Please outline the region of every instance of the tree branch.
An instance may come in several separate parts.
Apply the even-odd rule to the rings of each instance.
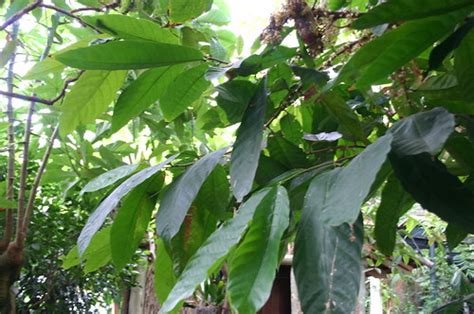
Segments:
[[[8,142],[8,154],[7,177],[7,190],[6,197],[8,201],[13,201],[14,197],[15,166],[15,147],[14,126],[15,118],[13,110],[13,104],[12,97],[7,97],[7,104],[8,130],[7,134]],[[3,236],[3,241],[2,241],[6,248],[13,234],[13,209],[9,208],[6,209],[5,224],[5,230]],[[13,91],[14,67],[16,56],[16,47],[12,54],[9,62],[7,78],[7,84],[9,93]],[[13,26],[12,37],[12,41],[16,40],[18,33],[18,25],[16,22]]]
[[[290,89],[290,90],[288,94],[281,104],[277,109],[271,118],[264,124],[264,128],[268,128],[274,120],[278,118],[280,114],[284,111],[300,97],[300,93],[302,92],[302,87],[301,85],[297,85]]]
[[[22,16],[27,14],[36,8],[40,6],[41,2],[41,0],[37,0],[16,13],[12,16],[0,26],[0,30],[4,30],[9,26],[19,20]]]

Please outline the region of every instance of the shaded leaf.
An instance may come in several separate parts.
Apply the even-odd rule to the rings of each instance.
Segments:
[[[274,278],[279,265],[279,249],[282,236],[289,223],[289,202],[286,190],[282,187],[274,187],[262,201],[255,212],[251,225],[242,242],[234,253],[233,257],[229,264],[229,272],[228,291],[231,304],[239,313],[254,313],[260,309],[265,303],[270,295]]]
[[[259,87],[247,109],[244,114],[241,125],[237,131],[237,137],[233,146],[233,150],[231,158],[230,173],[230,180],[234,195],[238,202],[242,201],[243,197],[249,193],[251,189],[257,168],[258,162],[262,147],[263,131],[264,122],[267,100],[266,79],[264,78],[260,83]]]
[[[465,98],[470,100],[474,100],[474,82],[472,74],[474,70],[474,31],[471,30],[464,38],[461,44],[455,53],[455,71],[458,81],[461,93]]]
[[[328,225],[322,218],[323,212],[331,198],[331,193],[334,189],[335,180],[341,175],[342,170],[336,169],[318,176],[311,183],[306,194],[303,213],[297,232],[295,243],[294,267],[299,296],[301,301],[302,308],[305,313],[350,313],[354,311],[360,286],[361,266],[361,252],[363,240],[363,229],[361,215],[354,225],[343,224],[336,227]]]
[[[267,148],[270,154],[270,158],[274,159],[289,169],[296,168],[303,168],[308,166],[308,162],[306,158],[306,154],[297,146],[282,137],[281,138],[281,134],[276,134],[276,135],[268,139],[268,144]]]
[[[145,169],[144,169],[130,177],[114,190],[97,208],[91,215],[81,232],[78,241],[79,253],[82,254],[88,246],[91,239],[101,226],[110,212],[117,206],[120,200],[134,188],[155,174],[165,166],[174,160],[176,155],[159,164]]]
[[[80,195],[81,195],[87,192],[94,192],[111,185],[123,178],[131,174],[136,170],[138,165],[124,165],[106,172],[98,176],[87,183],[81,190]]]
[[[203,56],[201,52],[193,48],[184,46],[146,41],[129,40],[123,41],[114,41],[103,44],[71,50],[54,55],[54,58],[64,64],[72,67],[87,70],[119,70],[140,69],[164,66],[203,60]]]
[[[445,233],[449,249],[454,250],[468,235],[468,234],[464,229],[460,227],[455,224],[449,223],[445,231]]]
[[[176,23],[181,23],[195,18],[199,16],[203,13],[211,9],[212,4],[214,0],[169,0],[168,5],[169,18]]]
[[[174,273],[173,268],[173,262],[166,249],[164,242],[158,238],[156,246],[156,256],[154,274],[154,282],[155,290],[158,301],[162,304],[167,298],[171,290],[175,284],[177,279]],[[179,306],[178,304],[173,311],[169,311],[173,313]]]
[[[226,113],[228,121],[232,124],[237,123],[241,121],[245,111],[247,108],[255,93],[256,89],[255,84],[245,80],[239,80],[235,79],[237,80],[232,80],[220,85],[216,88],[218,92],[218,96],[216,98],[216,102]]]

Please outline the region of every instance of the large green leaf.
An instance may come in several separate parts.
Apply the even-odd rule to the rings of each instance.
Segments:
[[[360,209],[370,191],[371,187],[374,182],[379,171],[384,163],[391,148],[392,136],[388,134],[378,139],[375,143],[370,145],[339,172],[331,172],[337,177],[328,189],[325,201],[321,210],[322,220],[332,226],[338,226],[344,223],[354,223],[359,215]],[[327,180],[323,176],[321,180]]]
[[[442,108],[436,108],[430,111],[418,113],[410,116],[396,123],[389,131],[393,136],[392,147],[394,152],[400,156],[409,155],[413,155],[425,152],[435,155],[442,149],[444,144],[450,135],[454,130],[455,123],[454,116]]]
[[[199,16],[203,13],[209,10],[212,6],[213,0],[169,0],[168,4],[168,8],[169,16],[172,21],[176,23],[181,23],[195,18]]]
[[[237,132],[237,137],[233,147],[231,159],[230,173],[231,185],[233,189],[233,193],[238,202],[242,201],[243,197],[249,193],[251,189],[257,168],[259,158],[262,148],[263,130],[267,100],[266,79],[264,78],[260,83],[260,85],[246,111],[241,124]]]
[[[114,41],[98,45],[66,51],[55,55],[54,58],[66,65],[76,68],[88,70],[117,70],[140,69],[163,66],[196,61],[201,61],[203,57],[202,53],[194,48],[178,45],[135,40],[125,40],[123,41]]]
[[[94,192],[111,185],[134,172],[137,168],[138,165],[125,165],[113,169],[102,174],[93,179],[86,184],[82,189],[80,193],[81,195],[87,192]]]
[[[222,217],[229,203],[230,197],[230,192],[229,183],[227,177],[227,173],[222,165],[218,164],[205,181],[196,197],[195,202],[198,206],[206,208],[210,212],[217,217]]]
[[[202,158],[194,164],[181,176],[173,182],[162,198],[156,220],[157,234],[167,242],[171,240],[179,231],[186,214],[204,182],[217,165],[222,159],[222,157],[228,149],[227,147],[211,153]]]
[[[79,253],[82,254],[85,250],[94,234],[99,230],[108,215],[118,204],[120,200],[134,188],[155,174],[168,164],[174,160],[176,156],[173,156],[165,161],[155,166],[144,169],[130,177],[119,186],[103,201],[101,203],[90,217],[81,232],[78,241]]]
[[[218,96],[216,98],[217,103],[226,113],[228,121],[232,124],[237,123],[241,121],[246,109],[254,94],[256,90],[256,86],[252,82],[245,80],[241,80],[235,79],[220,85],[216,88],[218,92]]]
[[[115,132],[125,125],[126,125],[128,121],[142,113],[145,109],[163,96],[171,83],[182,70],[182,65],[175,65],[167,67],[162,67],[148,70],[141,75],[122,92],[115,105],[113,114],[111,131]]]
[[[295,242],[294,263],[295,276],[302,308],[305,313],[350,313],[354,311],[360,285],[361,269],[361,252],[363,240],[363,229],[361,216],[353,225],[345,224],[335,227],[328,225],[322,218],[323,211],[332,197],[331,193],[334,189],[335,180],[341,175],[342,170],[336,169],[328,173],[325,173],[313,179],[307,192],[301,221],[298,228]],[[339,191],[341,195],[345,192]]]
[[[386,33],[367,44],[358,50],[341,70],[336,80],[331,86],[342,81],[351,83],[356,82],[357,87],[366,87],[380,80],[387,78],[390,74],[398,69],[430,47],[437,41],[453,30],[457,23],[461,21],[469,12],[468,10],[462,10],[442,15],[408,22],[399,27]]]
[[[69,93],[68,92],[61,107],[62,113],[60,117],[60,134],[64,136],[76,129],[79,125],[83,125],[89,123],[94,122],[97,117],[105,111],[110,104],[115,98],[119,89],[123,84],[127,71],[86,71],[74,85]]]
[[[297,168],[304,168],[309,166],[308,160],[306,158],[306,154],[297,146],[287,140],[281,136],[281,133],[279,133],[274,136],[268,139],[268,144],[267,148],[270,154],[270,157],[288,168],[288,169]]]
[[[473,4],[472,0],[446,0],[442,1],[436,0],[420,0],[416,1],[408,0],[389,0],[377,6],[353,22],[351,26],[354,28],[359,29],[367,28],[386,23],[391,23],[439,15],[454,11]]]
[[[242,242],[236,250],[229,264],[229,272],[228,291],[231,304],[239,313],[254,313],[260,309],[265,303],[270,295],[274,278],[279,265],[279,254],[280,242],[283,234],[289,223],[289,202],[286,190],[282,187],[274,187],[258,207],[255,213],[251,225]]]
[[[403,186],[423,208],[436,214],[448,223],[452,223],[464,229],[465,232],[474,233],[474,193],[467,188],[457,177],[449,173],[444,164],[426,152],[422,154],[400,157],[394,154],[390,154],[390,159],[394,172]]]
[[[462,94],[465,98],[470,100],[474,100],[474,77],[473,73],[474,69],[474,31],[471,30],[466,36],[461,43],[461,44],[455,53],[455,70],[456,74]]]
[[[364,140],[366,139],[362,125],[357,116],[346,103],[343,98],[342,98],[333,92],[328,92],[327,94],[323,95],[321,99],[321,103],[324,107],[330,114],[340,125],[341,129],[344,133],[348,133],[352,135],[356,140]]]
[[[189,261],[169,295],[167,299],[163,304],[161,311],[166,312],[172,309],[182,300],[190,296],[198,285],[204,281],[207,277],[209,269],[229,252],[229,250],[239,242],[249,222],[252,218],[257,208],[262,201],[268,194],[271,189],[267,188],[260,191],[251,196],[241,207],[234,218],[224,223],[222,227],[214,232],[198,250]]]
[[[395,247],[396,235],[398,227],[398,221],[401,216],[411,208],[414,202],[409,193],[406,192],[395,175],[391,175],[388,180],[382,192],[381,202],[376,214],[376,217],[374,233],[378,249],[383,253],[387,255],[391,255]]]
[[[149,20],[145,19],[136,18],[124,15],[112,14],[96,16],[88,16],[83,19],[103,31],[114,36],[125,39],[138,39],[154,41],[162,43],[176,44],[179,43],[179,37],[171,32],[170,29],[163,28],[158,24]]]
[[[166,249],[166,247],[162,239],[158,239],[156,246],[156,256],[154,272],[154,285],[157,298],[161,305],[165,301],[168,295],[175,284],[177,279],[174,273],[173,262]],[[174,309],[167,313],[177,313],[180,306],[179,303]]]
[[[445,231],[445,234],[449,249],[454,250],[458,244],[459,245],[468,235],[468,234],[464,229],[460,227],[455,224],[449,223]]]
[[[163,176],[154,177],[149,179],[138,186],[131,191],[124,200],[114,220],[111,231],[111,249],[113,262],[119,271],[130,261],[138,246],[143,238],[148,226],[156,201],[156,194],[162,186],[163,182]]]
[[[181,114],[188,107],[201,96],[204,91],[212,84],[206,79],[205,75],[208,67],[207,64],[201,64],[186,71],[177,76],[169,86],[167,90],[162,97],[160,101],[160,107],[166,120],[170,121],[173,120]]]

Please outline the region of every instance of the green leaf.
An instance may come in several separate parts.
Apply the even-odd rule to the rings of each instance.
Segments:
[[[82,254],[89,244],[93,236],[99,229],[109,214],[118,204],[122,198],[134,188],[155,174],[176,158],[176,154],[160,164],[144,169],[130,177],[119,186],[103,201],[101,203],[89,218],[86,224],[80,233],[78,241],[79,253]]]
[[[303,311],[307,313],[350,313],[354,311],[360,286],[361,268],[361,252],[363,240],[363,229],[361,215],[354,225],[343,224],[336,227],[328,225],[322,218],[324,211],[331,199],[336,179],[340,177],[342,170],[336,169],[328,173],[325,173],[313,179],[307,192],[301,221],[297,231],[295,243],[294,268],[298,291]],[[339,191],[341,195],[345,192]]]
[[[240,80],[236,79],[234,80],[230,80],[223,84],[219,85],[216,89],[218,91],[218,95],[216,98],[217,103],[226,113],[228,121],[232,124],[237,123],[241,121],[247,107],[252,98],[255,93],[256,89],[256,85],[246,80]]]
[[[163,176],[152,177],[132,190],[124,200],[113,223],[111,231],[111,246],[112,260],[118,271],[122,269],[131,259],[144,236],[151,218],[152,212],[155,206],[156,198],[152,195],[157,193],[163,185]]]
[[[60,126],[60,134],[64,136],[73,131],[80,125],[94,122],[97,117],[105,111],[110,104],[115,98],[119,89],[123,83],[127,73],[126,71],[86,71],[78,80],[67,94],[61,107]]]
[[[233,150],[231,158],[230,173],[230,177],[233,193],[239,203],[242,201],[243,197],[249,193],[251,189],[257,168],[258,162],[262,147],[263,131],[267,100],[266,79],[264,78],[260,83],[260,85],[247,109],[244,114],[241,125],[237,131],[237,137],[233,146]]]
[[[387,32],[381,36],[373,40],[358,50],[341,70],[337,78],[331,85],[332,86],[342,81],[350,83],[356,82],[357,87],[362,88],[367,87],[374,83],[385,78],[430,47],[437,41],[445,36],[452,31],[455,27],[470,11],[466,10],[462,10],[451,13],[424,19],[408,22],[397,28]]]
[[[121,93],[114,108],[111,131],[113,133],[117,131],[125,125],[133,118],[141,114],[144,110],[163,96],[170,85],[170,84],[182,70],[182,65],[175,65],[167,67],[162,67],[148,70],[141,75]]]
[[[189,261],[186,266],[161,309],[162,312],[167,312],[174,308],[178,303],[191,295],[197,286],[203,282],[207,277],[209,269],[218,261],[225,256],[226,256],[230,249],[238,243],[252,218],[257,208],[270,191],[268,188],[260,191],[254,194],[242,205],[234,218],[224,223],[221,228],[215,231],[198,250]]]
[[[165,301],[174,285],[175,285],[177,279],[174,273],[173,266],[173,262],[167,251],[164,243],[162,239],[158,239],[156,246],[156,256],[154,274],[154,284],[157,298],[161,305]],[[174,313],[179,308],[178,304],[174,309],[168,312]]]
[[[346,103],[343,98],[332,92],[329,92],[321,97],[321,103],[324,107],[329,113],[340,125],[345,133],[348,133],[354,136],[355,139],[362,140],[366,139],[362,125],[355,114]]]
[[[455,123],[454,116],[442,108],[436,108],[430,111],[418,113],[410,116],[394,124],[389,131],[393,136],[392,148],[395,153],[400,156],[411,155],[415,155],[423,152],[427,152],[433,155],[437,154],[442,148],[447,139],[454,130]]]
[[[306,168],[309,164],[306,155],[300,148],[282,137],[281,138],[281,134],[276,134],[276,135],[268,139],[268,144],[267,148],[270,154],[270,158],[274,159],[289,169],[296,168]]]
[[[252,74],[255,74],[267,68],[285,61],[295,56],[297,52],[297,48],[290,48],[283,46],[276,46],[266,50],[259,55],[253,55],[243,60],[238,69],[233,70],[237,75],[242,76],[248,76]]]
[[[212,4],[214,0],[169,0],[168,8],[169,18],[175,23],[181,23],[195,18],[199,16],[203,13],[211,9]]]
[[[411,194],[414,200],[420,204],[425,209],[434,213],[447,222],[455,224],[464,229],[465,232],[474,233],[474,193],[467,188],[457,177],[449,173],[444,164],[426,152],[416,155],[400,157],[394,154],[389,156],[394,172],[402,184],[405,190]]]
[[[11,55],[14,53],[17,42],[16,40],[9,40],[5,45],[0,53],[0,67],[2,67],[2,68],[7,64],[10,59]]]
[[[472,173],[474,173],[474,144],[466,137],[458,133],[454,133],[448,140],[446,143],[446,149],[449,153],[457,162],[468,170]]]
[[[471,0],[446,0],[442,1],[436,0],[425,0],[421,1],[403,0],[389,0],[389,1],[382,3],[353,22],[351,26],[356,29],[360,29],[372,27],[386,23],[392,23],[400,21],[404,21],[422,18],[439,15],[454,11],[473,4]]]
[[[396,235],[398,228],[398,219],[413,206],[414,202],[410,194],[406,192],[395,175],[391,175],[388,180],[382,192],[381,202],[376,214],[374,234],[378,249],[385,255],[391,255],[394,249],[396,240]]]
[[[178,45],[135,40],[126,40],[122,41],[114,41],[98,45],[66,51],[55,55],[54,58],[66,65],[76,68],[87,70],[122,70],[150,68],[197,61],[201,61],[203,57],[202,53],[194,48]]]
[[[160,107],[166,120],[171,121],[180,115],[188,107],[202,95],[202,94],[211,84],[205,77],[208,66],[207,64],[202,64],[187,70],[176,77],[162,97],[160,101]]]
[[[196,197],[195,202],[199,207],[203,207],[205,208],[216,217],[222,217],[229,203],[230,197],[230,192],[229,183],[227,177],[227,173],[222,165],[218,164],[205,181]]]
[[[163,28],[158,24],[149,20],[145,19],[136,18],[124,15],[114,14],[106,14],[108,15],[94,16],[87,16],[82,18],[88,23],[113,36],[125,39],[137,39],[154,41],[162,43],[175,44],[179,43],[179,37],[171,32],[170,29]]]
[[[124,165],[101,174],[87,183],[81,190],[80,195],[84,194],[84,193],[97,191],[101,189],[111,185],[123,178],[130,175],[136,170],[138,165]]]
[[[209,175],[221,160],[228,148],[227,147],[208,154],[190,167],[185,173],[172,183],[170,187],[165,193],[161,201],[159,210],[156,217],[157,234],[167,242],[168,242],[177,234],[188,211],[191,205],[198,193],[202,185]]]
[[[445,231],[445,233],[449,249],[454,250],[468,235],[468,234],[464,229],[460,227],[455,224],[449,223]]]
[[[458,81],[462,94],[466,99],[473,100],[474,98],[474,82],[472,74],[474,70],[474,31],[471,30],[466,36],[463,40],[461,44],[455,53],[455,70]]]
[[[279,265],[279,251],[281,238],[289,223],[289,203],[287,191],[282,187],[274,187],[257,208],[251,225],[242,242],[234,253],[233,257],[229,264],[229,272],[228,291],[231,304],[239,313],[254,313],[260,309],[265,303],[270,295],[274,278]]]
[[[336,177],[328,190],[321,212],[322,220],[332,226],[338,226],[344,223],[354,223],[359,215],[360,209],[366,198],[378,173],[385,161],[391,147],[392,136],[388,134],[378,139],[375,143],[370,145],[339,172],[332,172]],[[320,180],[327,180],[324,177]]]
[[[17,202],[13,201],[14,200],[9,200],[2,197],[0,197],[0,208],[5,209],[16,209],[17,207]]]

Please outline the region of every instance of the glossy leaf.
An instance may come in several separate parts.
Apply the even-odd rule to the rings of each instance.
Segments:
[[[396,236],[398,229],[398,219],[413,206],[414,202],[410,194],[406,192],[395,175],[391,175],[388,180],[382,192],[381,202],[376,214],[374,234],[378,249],[385,255],[391,255],[395,246]]]
[[[410,116],[396,123],[389,131],[393,136],[392,148],[395,153],[400,156],[421,154],[423,152],[427,152],[433,155],[437,154],[442,148],[445,142],[454,130],[455,123],[454,116],[442,108],[436,108],[430,111],[418,113]]]
[[[222,225],[222,227],[215,231],[198,250],[189,261],[169,295],[167,299],[163,304],[161,311],[166,312],[172,309],[182,300],[190,296],[198,285],[204,281],[208,275],[208,271],[217,261],[226,256],[230,249],[238,243],[252,218],[257,208],[270,191],[268,188],[260,191],[251,196],[240,208],[235,217]]]
[[[211,153],[202,158],[194,164],[181,176],[173,182],[162,198],[156,220],[157,231],[158,235],[166,241],[170,241],[179,231],[186,214],[204,182],[217,165],[222,159],[222,157],[228,149],[227,147]]]
[[[280,242],[283,234],[289,223],[289,203],[287,191],[282,187],[274,187],[257,208],[251,225],[242,242],[234,253],[233,257],[229,264],[229,272],[228,291],[231,304],[239,313],[254,313],[260,309],[265,303],[269,297],[272,289],[272,285],[279,265],[279,254]]]
[[[356,82],[357,87],[366,87],[380,80],[387,78],[390,74],[398,69],[430,47],[437,41],[445,36],[455,28],[456,24],[460,22],[470,11],[465,10],[455,12],[429,18],[408,22],[397,28],[387,32],[381,36],[373,40],[358,50],[341,70],[336,80],[332,85],[342,81],[350,83]]]
[[[81,232],[78,240],[79,254],[82,254],[85,250],[94,234],[99,230],[109,213],[117,206],[120,200],[134,188],[155,174],[168,164],[174,160],[176,156],[172,156],[172,157],[157,165],[144,169],[130,177],[114,190],[97,208],[91,215]]]
[[[465,98],[470,100],[474,100],[474,82],[472,74],[474,70],[474,31],[471,30],[466,36],[463,40],[461,44],[455,53],[455,71],[462,94]]]
[[[312,181],[306,195],[301,222],[298,228],[295,242],[294,263],[293,263],[300,301],[304,313],[350,313],[354,311],[360,286],[361,266],[361,252],[363,240],[363,229],[361,216],[354,225],[344,224],[334,227],[327,224],[322,218],[323,212],[331,198],[331,193],[334,189],[335,180],[340,176],[342,171],[336,169],[330,172],[320,175]]]
[[[448,172],[445,165],[438,160],[427,153],[423,153],[416,155],[400,157],[393,154],[390,155],[390,159],[394,172],[402,184],[404,189],[410,193],[415,201],[419,203],[423,208],[434,213],[447,222],[455,224],[461,228],[466,232],[474,233],[474,193],[467,188],[457,177]]]
[[[243,117],[242,122],[237,132],[237,138],[233,146],[233,150],[231,158],[230,177],[233,193],[238,202],[242,201],[243,197],[247,195],[251,190],[258,164],[259,157],[262,149],[263,130],[267,100],[266,79],[263,79],[260,83],[258,90],[256,92]]]
[[[193,102],[197,100],[202,94],[211,84],[205,77],[206,72],[208,67],[207,64],[201,64],[186,71],[177,76],[169,86],[167,90],[162,97],[160,101],[160,106],[164,116],[167,121],[171,121],[173,120],[186,110],[187,107],[191,106]]]
[[[156,201],[156,195],[163,183],[163,176],[156,177],[152,177],[132,190],[124,200],[114,220],[111,231],[111,238],[110,242],[113,262],[117,269],[121,270],[131,259],[143,238],[147,229]]]
[[[138,165],[124,165],[106,172],[98,176],[87,183],[82,189],[80,193],[81,195],[88,192],[94,192],[111,185],[123,178],[131,174],[136,170]]]
[[[201,52],[193,48],[184,46],[146,41],[129,40],[123,41],[114,41],[98,45],[66,51],[55,55],[54,58],[64,64],[76,68],[87,70],[119,70],[140,69],[165,66],[202,60],[203,56]]]
[[[360,29],[372,27],[386,23],[392,23],[400,21],[404,21],[422,18],[439,15],[454,11],[473,4],[471,0],[446,0],[442,1],[436,0],[421,0],[417,1],[405,0],[389,0],[389,1],[382,3],[363,15],[351,24],[352,28]]]
[[[344,223],[354,223],[359,215],[360,209],[370,191],[371,187],[374,182],[379,171],[384,163],[391,148],[392,136],[389,134],[380,138],[374,143],[370,145],[339,172],[331,172],[336,177],[327,192],[328,194],[321,210],[322,220],[332,226],[338,226]],[[318,177],[314,179],[318,181]]]
[[[159,24],[146,19],[136,18],[128,16],[116,14],[106,14],[108,15],[94,16],[90,16],[84,17],[84,20],[105,32],[116,37],[127,39],[148,40],[163,43],[176,44],[179,42],[179,37],[168,29],[160,27]]]
[[[203,13],[209,10],[212,6],[213,0],[169,0],[168,8],[169,16],[172,21],[176,23],[181,23],[190,20],[199,16]]]
[[[144,110],[163,96],[171,83],[182,70],[182,65],[174,65],[167,67],[162,67],[148,70],[141,75],[121,93],[114,108],[111,131],[115,132],[125,125],[133,118],[141,114]]]
[[[73,131],[80,125],[94,122],[97,117],[105,111],[110,104],[115,98],[119,89],[122,85],[127,73],[126,71],[86,71],[74,85],[69,93],[68,92],[61,107],[60,126],[60,134],[64,136]]]

